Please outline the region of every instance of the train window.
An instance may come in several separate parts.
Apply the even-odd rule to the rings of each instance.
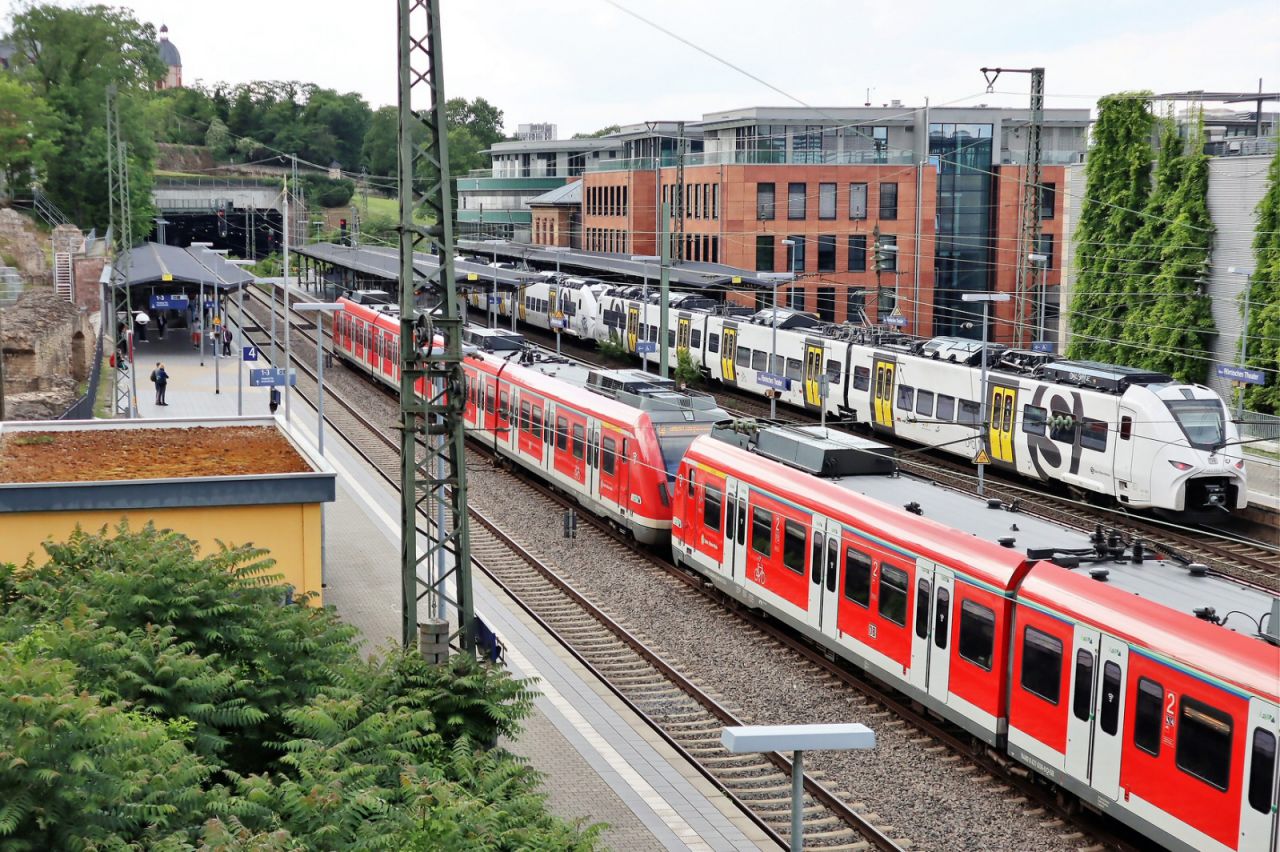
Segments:
[[[935,613],[935,627],[934,640],[936,647],[943,650],[947,647],[949,636],[949,608],[950,590],[941,586],[936,592]]]
[[[1119,433],[1122,440],[1130,440],[1132,431],[1133,418],[1128,416],[1121,417]]]
[[[656,343],[660,327],[657,325],[650,325],[648,328],[648,341]]]
[[[583,460],[585,454],[585,430],[583,426],[574,424],[572,428],[572,454],[575,459]]]
[[[784,539],[783,564],[791,570],[803,576],[806,545],[806,529],[802,523],[787,519],[784,528]]]
[[[725,515],[726,539],[731,544],[736,535],[737,523],[736,525],[737,509],[736,501],[731,495],[727,501],[727,506]]]
[[[1076,427],[1076,421],[1070,413],[1052,409],[1050,439],[1072,445],[1075,441]]]
[[[751,545],[753,550],[767,558],[771,556],[771,546],[773,517],[772,513],[759,507],[753,507],[752,514]]]
[[[739,367],[750,367],[751,350],[744,346],[738,346],[736,353],[736,365]]]
[[[768,361],[770,353],[757,350],[753,350],[751,354],[751,368],[758,371],[766,371],[768,368]]]
[[[604,437],[602,440],[602,472],[606,475],[611,476],[615,474],[616,466],[615,456],[616,450],[616,442],[611,437]]]
[[[927,417],[931,417],[933,413],[934,399],[934,393],[930,391],[920,390],[917,394],[915,409],[916,414]]]
[[[787,358],[785,372],[787,378],[798,382],[803,380],[803,369],[802,362],[797,359]]]
[[[959,423],[974,425],[978,424],[980,415],[980,405],[976,402],[960,399]]]
[[[747,501],[745,497],[738,501],[737,518],[737,544],[742,547],[745,543],[747,522]]]
[[[698,329],[692,329],[690,336],[690,347],[696,349],[701,347],[702,332]]]
[[[1133,731],[1134,746],[1154,756],[1159,754],[1164,692],[1161,685],[1146,678],[1140,678],[1138,682],[1138,693],[1135,705],[1135,719]]]
[[[993,610],[967,599],[961,602],[961,611],[959,621],[959,653],[960,657],[986,670],[991,671],[994,645],[995,617]]]
[[[1107,662],[1104,666],[1101,697],[1101,707],[1099,713],[1099,723],[1102,730],[1109,735],[1117,734],[1120,707],[1121,671],[1119,664],[1112,662]]]
[[[704,503],[703,524],[705,528],[717,531],[721,530],[721,520],[723,504],[721,490],[713,486],[707,485],[704,490]]]
[[[950,422],[954,420],[955,408],[955,398],[950,396],[939,394],[937,398],[936,419],[945,422]]]
[[[671,348],[675,347],[676,339],[676,334],[674,329],[669,329],[667,333],[667,346]]]
[[[1107,444],[1107,424],[1102,421],[1089,418],[1083,418],[1081,436],[1081,447],[1104,452]]]
[[[495,413],[495,389],[493,385],[487,385],[485,393],[485,407],[487,412],[491,414]]]
[[[838,384],[841,373],[841,365],[839,361],[834,359],[827,359],[825,373],[830,384]]]
[[[1228,790],[1230,783],[1232,736],[1232,718],[1228,713],[1184,695],[1181,700],[1176,743],[1175,762],[1179,769],[1224,792]]]
[[[852,548],[846,548],[845,559],[845,573],[844,594],[846,598],[864,607],[869,607],[870,598],[872,561],[870,556]]]
[[[917,636],[921,638],[927,638],[929,623],[929,607],[930,583],[928,579],[922,578],[918,580],[915,619],[915,631]]]
[[[1061,684],[1061,671],[1063,644],[1060,639],[1028,625],[1024,630],[1021,669],[1021,684],[1023,689],[1055,705],[1059,703]]]
[[[1042,407],[1030,405],[1024,405],[1022,430],[1024,433],[1043,436],[1047,419],[1047,410]]]
[[[1277,747],[1276,736],[1268,730],[1259,727],[1254,730],[1252,741],[1252,759],[1248,789],[1248,801],[1251,807],[1257,811],[1266,814],[1271,812],[1271,798],[1272,781],[1275,771]]]
[[[532,409],[531,413],[532,433],[540,440],[543,436],[543,420],[541,407],[535,405]]]
[[[881,567],[878,594],[879,594],[879,612],[882,617],[900,626],[905,626],[907,614],[907,598],[909,578],[907,572],[894,566],[882,562]]]
[[[909,412],[913,409],[914,403],[915,390],[913,387],[899,384],[897,391],[897,406],[900,410],[904,410]]]
[[[839,551],[838,549],[839,543],[837,537],[828,538],[827,547],[826,589],[829,593],[835,591],[838,572]]]
[[[509,419],[510,409],[510,397],[508,391],[501,391],[499,398],[499,407],[498,412],[501,419],[505,420]]]
[[[1094,676],[1094,657],[1091,651],[1080,649],[1076,655],[1073,703],[1073,713],[1080,721],[1088,721],[1090,717]]]
[[[870,372],[868,368],[864,367],[855,367],[854,372],[853,382],[855,390],[868,390],[870,386]]]
[[[710,333],[708,337],[708,351],[711,353],[718,353],[720,348],[720,336],[716,333]]]
[[[822,558],[824,549],[825,537],[823,534],[815,531],[812,542],[811,565],[811,572],[812,582],[816,585],[820,585],[822,578]]]
[[[567,449],[568,445],[568,422],[566,418],[557,416],[555,424],[555,442],[557,449],[563,451]]]
[[[695,487],[694,478],[691,471],[687,481],[687,496],[692,500],[695,495]]]

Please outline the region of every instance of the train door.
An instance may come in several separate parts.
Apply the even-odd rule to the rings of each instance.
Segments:
[[[873,412],[875,425],[892,432],[893,424],[894,380],[896,365],[893,361],[885,360],[877,356],[874,363],[874,380],[872,385],[873,401]]]
[[[815,514],[813,518],[809,566],[809,592],[806,622],[814,628],[820,630],[822,626],[823,592],[828,560],[828,551],[838,560],[840,534],[840,524]]]
[[[1118,798],[1124,739],[1128,645],[1105,634],[1101,639],[1098,661],[1101,665],[1096,706],[1092,764],[1090,776],[1091,786],[1112,801]]]
[[[916,584],[914,592],[914,604],[909,675],[909,682],[923,692],[928,689],[929,653],[931,630],[931,607],[934,578],[934,564],[928,560],[921,558],[916,560]]]
[[[598,449],[600,445],[600,429],[592,420],[587,420],[586,473],[585,489],[587,494],[592,497],[598,497],[600,484],[598,455]]]
[[[731,384],[736,382],[736,366],[735,359],[738,328],[725,325],[723,328],[720,352],[721,372],[722,380]]]
[[[954,576],[950,570],[936,565],[933,574],[932,607],[927,684],[930,697],[944,704],[949,700],[949,672],[951,656],[951,642],[953,614],[952,602],[954,594]]]
[[[621,448],[621,440],[618,433],[603,429],[598,435],[599,443],[599,465],[598,472],[599,494],[602,501],[608,504],[622,504],[627,497],[618,486],[620,473],[619,456]]]
[[[1277,852],[1280,846],[1276,807],[1280,777],[1277,772],[1277,735],[1280,731],[1280,707],[1255,697],[1250,700],[1245,745],[1244,778],[1239,843],[1237,848]]]
[[[635,353],[638,351],[637,346],[639,338],[639,334],[640,316],[639,307],[635,305],[627,305],[626,333],[626,347],[628,352]]]
[[[1132,480],[1133,457],[1135,441],[1132,436],[1134,425],[1138,420],[1136,410],[1122,403],[1119,410],[1120,418],[1117,428],[1116,440],[1112,442],[1114,457],[1113,477],[1116,481],[1117,496],[1129,497],[1142,495],[1134,494],[1130,484]]]
[[[690,349],[691,327],[691,319],[687,316],[679,316],[677,322],[677,336],[676,343],[677,353],[680,351],[687,351]]]
[[[989,448],[994,461],[1012,463],[1014,459],[1013,450],[1013,428],[1015,416],[1017,389],[1011,387],[992,385],[989,403]]]
[[[723,558],[721,564],[722,574],[730,580],[745,575],[745,569],[747,549],[749,485],[743,481],[729,479],[726,483],[726,493],[733,496],[730,506],[735,516],[732,522],[726,522],[727,532]],[[731,523],[732,529],[732,542],[729,541],[728,529]]]
[[[838,635],[838,622],[841,581],[841,561],[846,548],[843,543],[843,529],[839,523],[831,522],[828,528],[827,557],[821,590],[820,629],[825,636],[834,637]]]
[[[1067,717],[1067,742],[1064,768],[1068,775],[1085,782],[1089,781],[1097,689],[1101,635],[1098,631],[1087,626],[1077,623],[1075,627],[1071,668],[1070,691],[1070,707]]]
[[[823,403],[820,385],[821,379],[824,373],[824,344],[807,341],[805,345],[804,368],[804,392],[806,408],[820,408]]]
[[[509,385],[499,385],[498,399],[495,423],[495,435],[498,440],[507,444],[510,440],[511,397]]]

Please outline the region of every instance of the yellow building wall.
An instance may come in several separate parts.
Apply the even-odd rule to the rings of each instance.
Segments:
[[[41,542],[66,540],[78,525],[86,531],[95,532],[105,526],[111,530],[125,517],[132,528],[139,529],[149,522],[161,529],[171,529],[187,536],[198,543],[202,554],[217,552],[219,539],[228,546],[251,545],[268,550],[277,563],[272,570],[299,591],[312,592],[321,603],[321,505],[316,503],[272,505],[61,512],[0,513],[0,563],[11,562],[22,566],[31,555],[39,565],[48,559]]]

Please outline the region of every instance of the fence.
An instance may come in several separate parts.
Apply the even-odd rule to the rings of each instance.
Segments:
[[[1280,416],[1266,414],[1244,410],[1240,429],[1243,440],[1260,439],[1280,441]]]
[[[103,334],[99,332],[89,373],[87,391],[85,395],[58,417],[59,420],[81,420],[94,419],[94,408],[101,378],[101,370],[103,347]]]

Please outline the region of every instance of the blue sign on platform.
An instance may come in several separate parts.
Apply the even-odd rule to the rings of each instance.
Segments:
[[[902,327],[907,326],[907,318],[899,316],[893,316],[892,315],[885,317],[884,322],[886,324]]]
[[[1055,350],[1055,345],[1053,341],[1033,341],[1031,345],[1032,350],[1036,352],[1052,354]]]
[[[550,320],[550,324],[553,329],[562,329],[566,326],[565,320],[554,318]]]
[[[296,386],[296,371],[290,370],[287,382],[284,368],[263,368],[250,370],[250,387],[270,387],[286,385]]]
[[[1266,380],[1265,373],[1261,370],[1247,368],[1229,365],[1217,365],[1215,374],[1219,377],[1249,384],[1265,384]]]
[[[242,349],[242,361],[249,362],[257,362],[259,359],[259,351],[257,347],[253,346],[244,346]]]
[[[189,305],[189,301],[187,297],[182,295],[156,295],[152,294],[150,298],[150,307],[154,310],[161,310],[168,309],[183,310],[187,309]]]
[[[785,391],[789,389],[790,385],[790,381],[787,377],[777,374],[766,372],[759,372],[756,377],[757,384],[778,391]]]
[[[657,351],[657,344],[653,341],[637,341],[637,353],[640,354],[653,353]]]
[[[488,304],[491,306],[501,306],[501,297],[496,295],[488,295]]]

